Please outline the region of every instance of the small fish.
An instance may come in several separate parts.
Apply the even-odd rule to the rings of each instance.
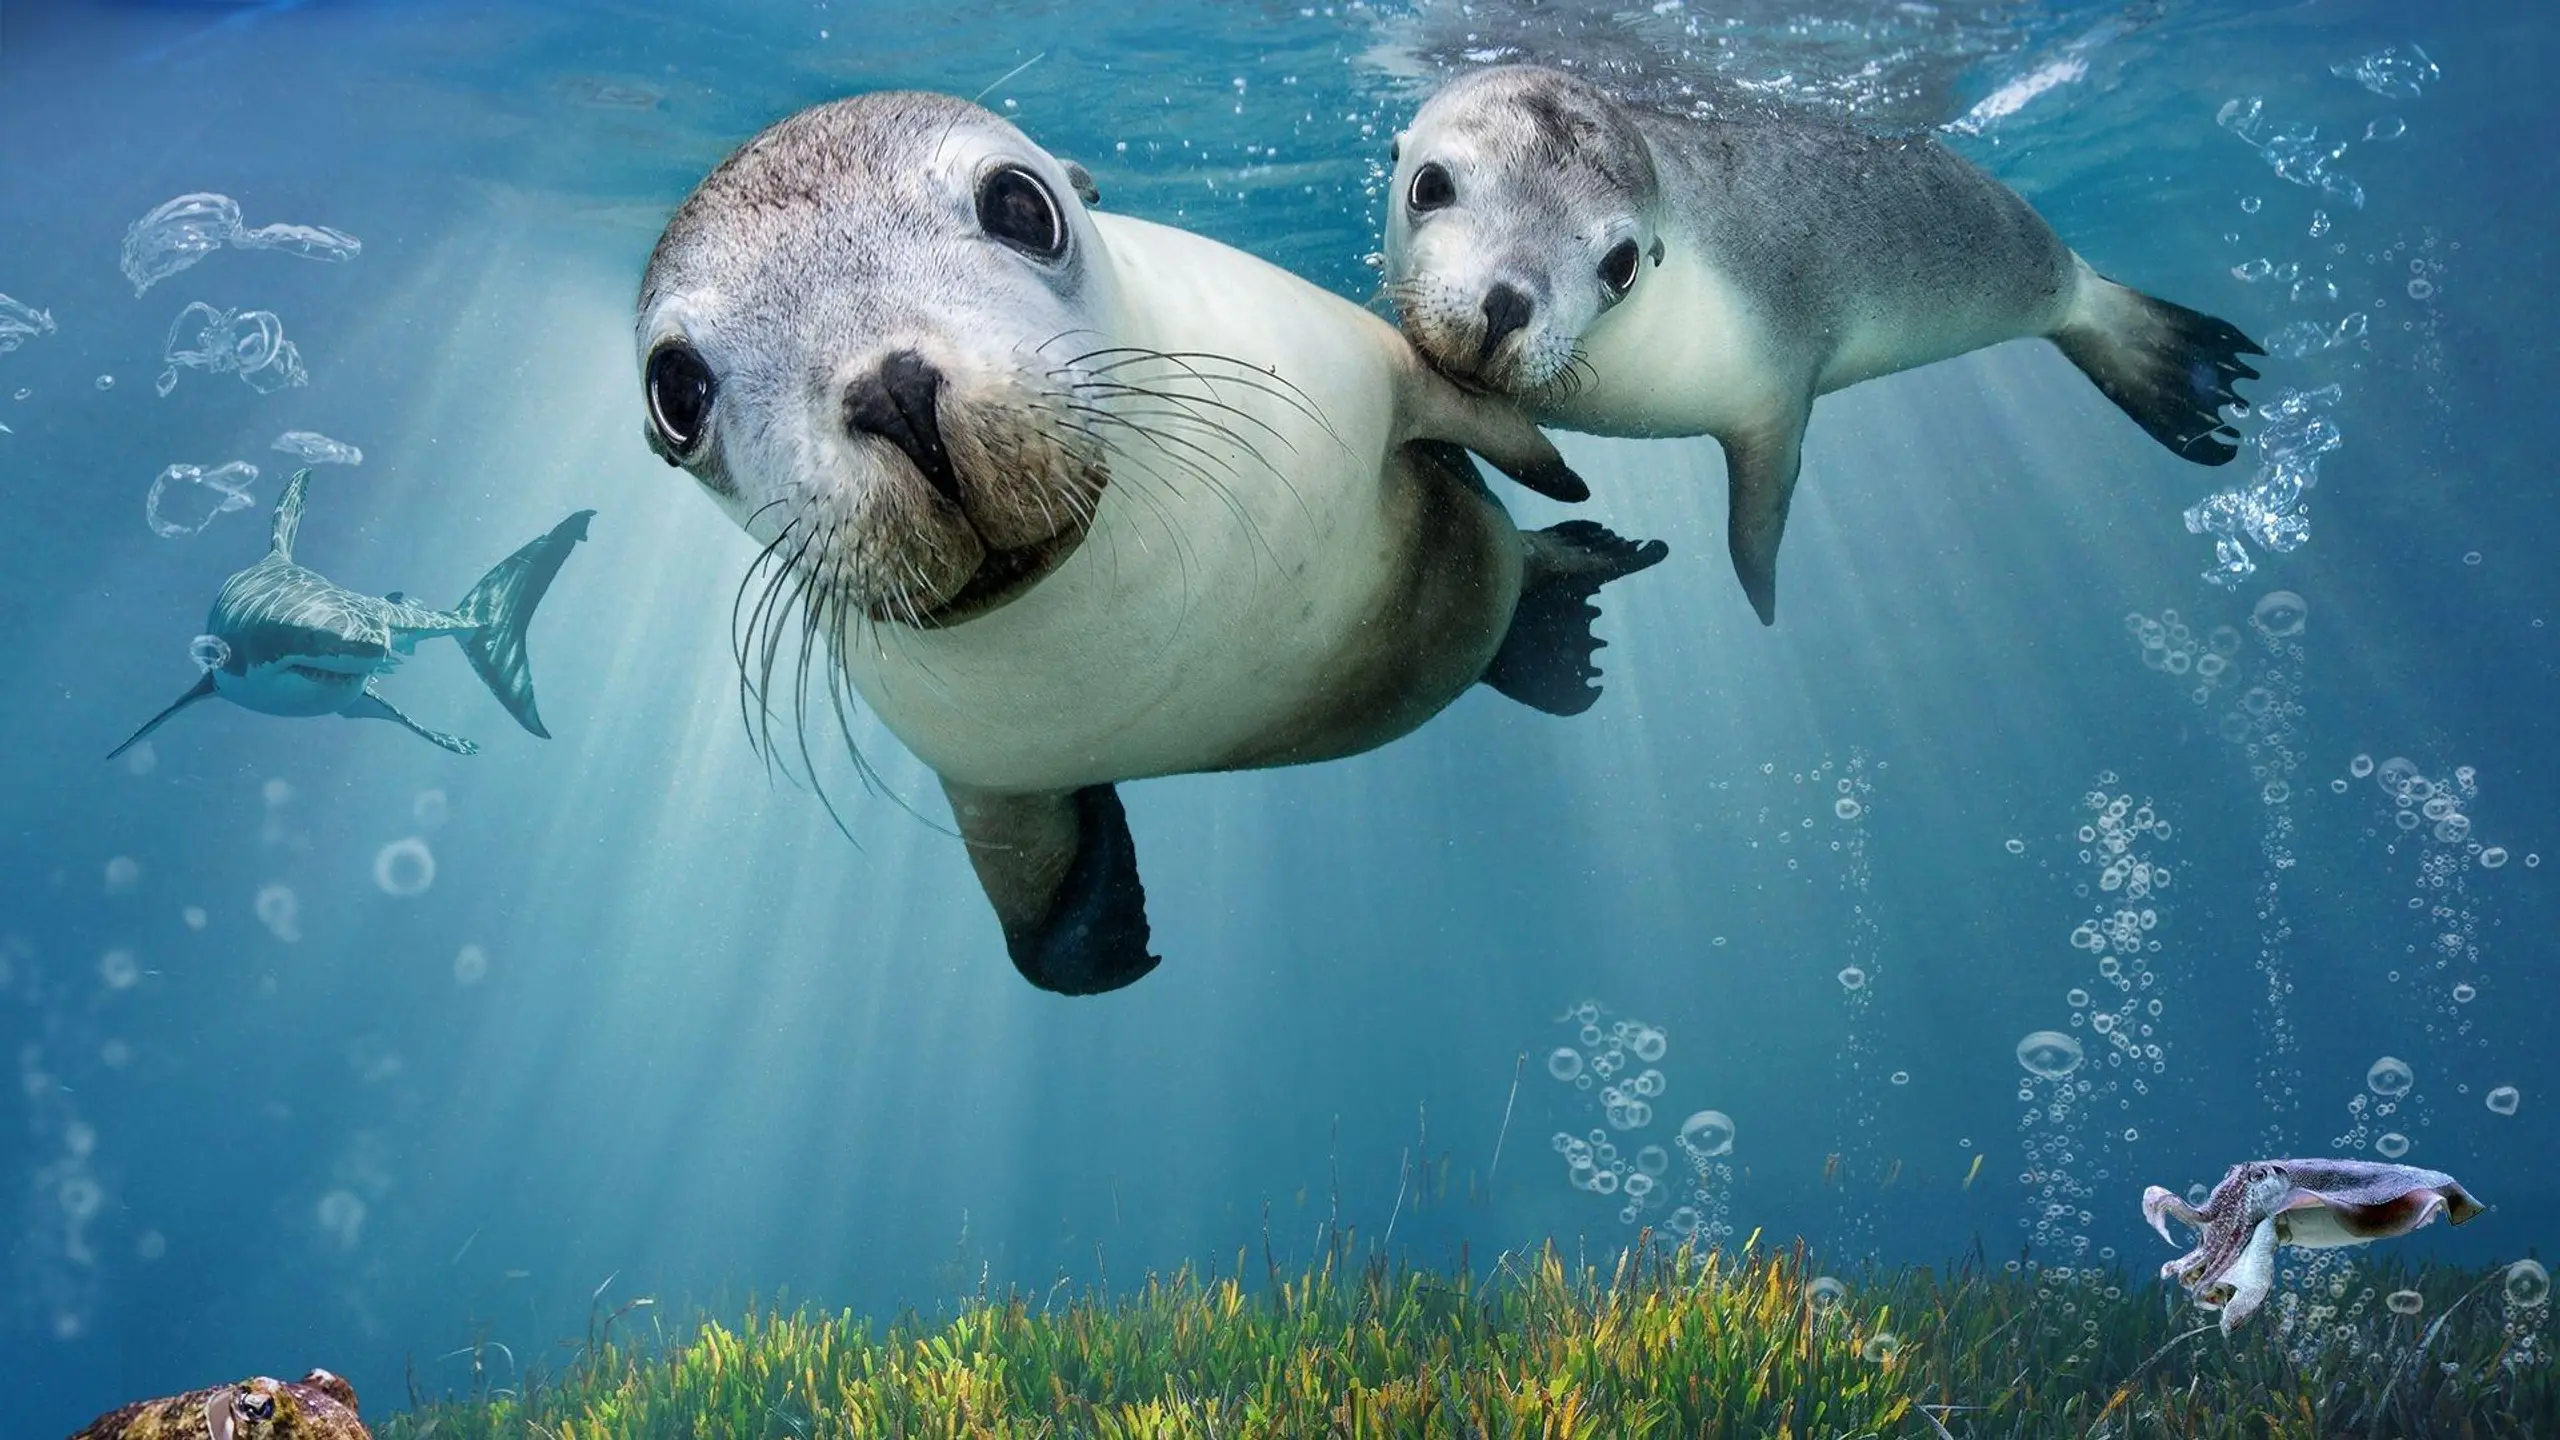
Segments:
[[[346,1380],[326,1370],[314,1368],[296,1383],[260,1376],[229,1385],[128,1405],[101,1415],[69,1440],[372,1440],[358,1416],[356,1392]]]
[[[1962,1189],[1969,1190],[1981,1171],[1986,1157],[1983,1153],[1976,1153],[1962,1185]]]
[[[578,511],[492,569],[452,611],[417,604],[396,591],[381,598],[346,590],[293,562],[292,554],[311,470],[297,470],[275,509],[268,555],[226,580],[211,609],[198,658],[206,667],[198,683],[108,754],[114,760],[186,706],[217,695],[260,713],[284,716],[332,714],[389,720],[454,753],[468,755],[479,749],[475,742],[421,726],[381,697],[374,685],[423,639],[452,635],[494,695],[528,732],[548,739],[535,705],[525,637],[532,614],[571,549],[585,537],[593,511]]]
[[[2145,1189],[2143,1217],[2168,1241],[2168,1220],[2173,1217],[2197,1231],[2196,1248],[2162,1266],[2162,1277],[2183,1285],[2201,1306],[2221,1309],[2220,1327],[2226,1335],[2258,1309],[2273,1285],[2277,1247],[2334,1248],[2407,1234],[2444,1213],[2452,1224],[2464,1224],[2486,1209],[2448,1174],[2409,1166],[2349,1159],[2290,1159],[2234,1165],[2199,1210],[2162,1186]]]

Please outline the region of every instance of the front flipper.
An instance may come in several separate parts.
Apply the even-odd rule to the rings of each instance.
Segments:
[[[423,726],[400,711],[377,692],[372,681],[368,679],[359,697],[342,712],[350,718],[372,718],[392,721],[440,747],[459,755],[475,755],[480,747],[473,741]]]
[[[1515,402],[1503,397],[1466,393],[1423,361],[1410,345],[1390,329],[1393,343],[1403,351],[1399,376],[1399,444],[1415,440],[1437,440],[1457,444],[1479,455],[1516,482],[1537,493],[1562,502],[1577,503],[1590,498],[1588,486]]]
[[[1036,987],[1067,995],[1099,994],[1129,985],[1155,969],[1161,958],[1150,952],[1144,893],[1123,808],[1112,785],[1097,785],[1070,792],[1011,794],[978,790],[945,779],[944,786],[977,874],[999,920],[1013,964]]]
[[[213,696],[216,692],[214,672],[208,670],[200,677],[199,681],[179,698],[149,720],[106,757],[110,761],[116,759],[178,712],[196,702]]]
[[[1664,541],[1632,542],[1591,521],[1577,520],[1521,535],[1524,552],[1522,586],[1507,635],[1484,673],[1484,682],[1505,696],[1553,715],[1573,715],[1588,709],[1598,699],[1600,673],[1591,656],[1607,643],[1592,635],[1590,625],[1601,613],[1591,601],[1604,584],[1653,566],[1669,553]]]
[[[1738,579],[1763,625],[1775,624],[1776,562],[1800,469],[1802,436],[1810,407],[1800,407],[1760,428],[1719,436],[1727,461],[1729,490],[1729,549]]]

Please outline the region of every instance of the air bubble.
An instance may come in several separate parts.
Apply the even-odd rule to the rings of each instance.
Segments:
[[[412,836],[387,844],[378,851],[372,868],[377,887],[385,893],[398,898],[413,898],[426,892],[434,882],[436,871],[433,855],[422,838]]]
[[[2375,1061],[2369,1068],[2367,1079],[2368,1088],[2376,1095],[2393,1099],[2407,1094],[2414,1088],[2414,1072],[2408,1064],[2394,1057],[2386,1056]]]
[[[2046,1079],[2059,1079],[2079,1068],[2084,1059],[2084,1051],[2080,1041],[2059,1032],[2044,1030],[2030,1033],[2019,1041],[2016,1050],[2018,1060],[2030,1073]]]
[[[2510,1264],[2505,1275],[2504,1292],[2509,1306],[2519,1308],[2537,1307],[2547,1303],[2550,1293],[2550,1278],[2546,1269],[2535,1260],[2525,1259]]]
[[[2407,1136],[2396,1131],[2383,1133],[2374,1142],[2374,1149],[2386,1159],[2397,1160],[2405,1156],[2412,1145]]]
[[[1730,1116],[1715,1110],[1702,1110],[1691,1115],[1682,1125],[1678,1140],[1697,1159],[1712,1158],[1731,1153],[1735,1137],[1735,1125]]]
[[[2514,1086],[2500,1086],[2488,1092],[2485,1100],[2486,1108],[2502,1117],[2516,1114],[2520,1104],[2520,1092]]]
[[[1583,1073],[1583,1059],[1579,1052],[1570,1047],[1558,1047],[1548,1056],[1547,1067],[1551,1076],[1560,1081],[1571,1082]]]

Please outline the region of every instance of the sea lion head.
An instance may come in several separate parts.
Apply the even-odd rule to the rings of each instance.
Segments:
[[[1530,398],[1572,390],[1578,339],[1595,320],[1636,293],[1663,252],[1654,224],[1660,184],[1648,143],[1620,106],[1594,85],[1556,71],[1515,65],[1474,72],[1438,91],[1397,141],[1385,249],[1386,290],[1408,338],[1435,367],[1465,386]]]
[[[790,583],[765,595],[831,634],[842,624],[951,625],[1021,595],[1077,548],[1109,476],[1091,387],[1110,364],[1102,316],[1116,301],[1099,234],[1078,196],[1091,183],[989,111],[945,96],[883,92],[816,106],[766,129],[706,177],[670,220],[648,263],[635,324],[650,447],[688,472],[768,551],[761,569]]]

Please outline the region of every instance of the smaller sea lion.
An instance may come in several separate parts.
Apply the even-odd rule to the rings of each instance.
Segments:
[[[98,1417],[68,1440],[372,1440],[359,1416],[356,1392],[343,1377],[316,1367],[294,1383],[260,1375],[235,1383],[127,1405]]]
[[[1517,397],[1539,423],[1619,437],[1715,436],[1729,469],[1729,549],[1742,586],[1763,623],[1774,622],[1776,556],[1798,475],[1803,433],[1816,396],[2017,337],[2046,337],[2159,443],[2197,464],[2232,460],[2238,435],[2223,418],[2260,348],[2230,324],[2100,277],[2016,194],[1925,135],[1882,137],[1820,118],[1765,110],[1694,119],[1621,103],[1590,82],[1552,70],[1517,65],[1473,72],[1434,94],[1398,141],[1385,246],[1387,291],[1415,347],[1462,386]]]

